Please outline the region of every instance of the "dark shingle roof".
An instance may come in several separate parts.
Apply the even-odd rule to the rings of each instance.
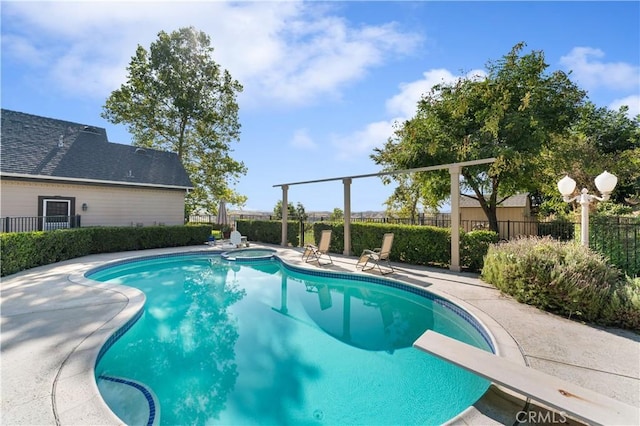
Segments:
[[[119,183],[165,186],[192,187],[190,180],[176,154],[152,149],[143,149],[132,146],[107,142],[106,129],[2,109],[1,113],[0,170],[3,174],[11,174],[83,179]]]

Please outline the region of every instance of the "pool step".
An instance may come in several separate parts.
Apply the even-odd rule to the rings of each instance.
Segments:
[[[140,425],[155,426],[159,424],[159,412],[160,408],[155,395],[148,387],[141,383],[133,380],[124,378],[104,375],[100,375],[97,381],[101,396],[117,416],[128,425]]]
[[[429,330],[414,342],[413,346],[463,368],[518,393],[536,400],[589,424],[610,425],[640,425],[640,410],[637,408],[534,369],[513,363],[508,360],[433,331]]]

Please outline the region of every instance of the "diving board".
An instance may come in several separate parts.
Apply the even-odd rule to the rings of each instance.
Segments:
[[[640,425],[640,409],[611,398],[573,384],[535,369],[517,364],[488,352],[445,336],[429,329],[413,343],[414,347],[474,373],[508,389],[524,395],[577,419],[591,424],[608,425]]]

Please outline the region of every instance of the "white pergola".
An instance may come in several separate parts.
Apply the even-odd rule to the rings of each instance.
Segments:
[[[482,159],[449,164],[393,171],[350,176],[321,179],[273,185],[282,188],[282,231],[281,246],[287,246],[288,192],[290,186],[342,180],[344,188],[344,255],[351,255],[351,234],[350,230],[351,210],[351,183],[353,179],[376,177],[387,175],[408,174],[430,171],[448,169],[450,174],[451,190],[451,255],[450,270],[457,272],[461,270],[460,263],[459,218],[460,172],[463,167],[494,163],[495,158]]]

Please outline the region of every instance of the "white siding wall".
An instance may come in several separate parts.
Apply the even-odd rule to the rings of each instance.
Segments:
[[[140,224],[146,226],[158,224],[171,225],[184,224],[184,203],[185,191],[164,189],[81,185],[54,183],[14,181],[3,178],[0,182],[0,217],[11,217],[38,216],[38,196],[49,196],[75,197],[76,203],[76,213],[82,216],[81,222],[83,226],[128,226]],[[81,207],[84,202],[88,205],[88,211],[82,211]]]

